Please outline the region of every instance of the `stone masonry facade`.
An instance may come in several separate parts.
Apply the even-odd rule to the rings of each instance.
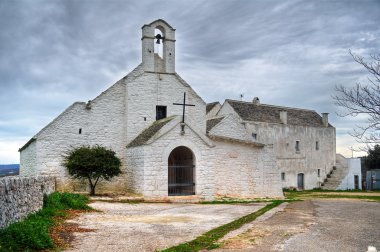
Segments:
[[[328,124],[324,126],[322,117],[318,116],[314,111],[282,107],[278,108],[283,113],[287,110],[296,113],[305,113],[314,117],[310,121],[317,121],[312,124],[310,122],[302,123],[296,123],[292,122],[293,118],[289,116],[281,121],[281,113],[276,114],[272,117],[268,119],[269,115],[265,115],[257,120],[249,119],[244,113],[240,113],[232,108],[227,100],[216,115],[219,116],[233,115],[239,118],[245,129],[249,138],[266,145],[273,144],[273,149],[276,159],[276,164],[278,168],[278,175],[283,174],[280,183],[283,188],[298,187],[297,175],[301,173],[304,178],[304,189],[308,189],[319,188],[336,163],[335,157],[336,141],[336,133],[335,128]],[[278,107],[267,105],[257,105],[247,102],[234,101],[234,103],[256,108],[260,106],[265,107],[270,107],[272,111]],[[296,141],[299,145],[299,150],[296,150]]]
[[[12,223],[19,221],[25,218],[30,214],[36,212],[42,208],[44,195],[48,195],[55,191],[55,178],[47,176],[27,177],[15,177],[10,177],[0,178],[0,229],[8,226]]]

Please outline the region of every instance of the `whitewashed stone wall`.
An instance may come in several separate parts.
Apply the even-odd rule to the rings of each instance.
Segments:
[[[355,189],[355,183],[354,176],[358,176],[358,180],[359,182],[358,184],[359,188],[357,189],[362,189],[362,182],[361,184],[362,179],[361,166],[361,162],[360,158],[346,158],[348,167],[348,170],[347,174],[338,187],[337,190],[350,190]]]
[[[178,115],[182,115],[182,106],[174,105],[172,103],[183,103],[183,93],[186,92],[186,102],[195,105],[195,107],[186,107],[186,117],[190,117],[190,119],[199,123],[195,126],[204,133],[206,132],[206,127],[205,102],[185,83],[176,75],[172,74],[152,73],[145,73],[127,85],[128,100],[127,101],[127,112],[128,118],[126,130],[127,130],[127,141],[130,142],[144,129],[156,121],[156,105],[167,106],[167,116]]]
[[[179,146],[184,146],[188,148],[193,152],[195,159],[195,172],[196,194],[207,200],[212,200],[215,196],[248,197],[283,197],[282,190],[279,179],[280,177],[276,164],[276,160],[273,151],[273,146],[259,147],[254,147],[244,144],[220,141],[216,141],[212,144],[206,142],[195,132],[187,126],[185,126],[185,134],[181,135],[181,129],[179,123],[175,128],[164,134],[151,144],[138,147],[128,148],[128,161],[130,173],[134,180],[134,187],[138,192],[143,194],[148,198],[164,199],[168,197],[168,158],[172,150]]]
[[[27,148],[20,152],[20,173],[18,173],[22,176],[31,176],[35,174],[36,174],[37,168],[37,141],[33,140],[28,146]]]
[[[36,140],[21,152],[22,174],[40,174],[58,176],[58,189],[63,190],[77,190],[82,191],[86,190],[86,183],[73,183],[62,164],[64,152],[81,145],[93,145],[98,144],[114,150],[122,161],[124,174],[107,183],[99,183],[98,191],[107,191],[107,184],[112,191],[136,188],[135,179],[127,177],[126,162],[128,155],[126,151],[126,144],[132,140],[144,129],[155,121],[156,105],[167,105],[167,116],[182,114],[182,106],[173,106],[174,102],[182,103],[183,99],[183,92],[187,93],[187,102],[197,106],[188,108],[186,114],[189,120],[199,122],[197,126],[205,134],[206,123],[205,116],[205,102],[176,74],[143,73],[140,65],[126,77],[121,80],[91,101],[91,108],[87,110],[86,103],[75,103],[66,110],[36,136]],[[81,128],[81,134],[78,133]]]
[[[280,181],[283,188],[288,187],[297,187],[297,176],[300,172],[304,174],[304,183],[305,189],[311,189],[319,187],[328,173],[329,173],[335,164],[336,142],[336,135],[335,128],[331,127],[313,127],[299,126],[270,123],[245,121],[245,127],[252,140],[266,144],[273,144],[274,148],[273,150],[277,160],[277,164],[279,175],[284,171],[286,180]],[[225,102],[217,115],[233,115],[238,116],[231,106]],[[300,152],[295,152],[295,147],[296,141],[300,141]],[[319,141],[319,150],[316,150],[316,141]],[[252,133],[256,134],[256,139],[253,139]],[[320,176],[318,176],[318,169],[320,169]]]
[[[285,180],[281,182],[283,187],[297,187],[297,174],[304,173],[304,183],[305,189],[311,189],[319,187],[323,180],[335,164],[335,128],[331,127],[326,128],[322,127],[309,127],[289,125],[264,123],[257,123],[249,122],[247,125],[247,131],[257,134],[257,141],[267,144],[273,143],[274,147],[274,152],[277,159],[277,164],[280,173],[285,171]],[[300,141],[300,151],[296,152],[295,147],[296,141]],[[316,140],[319,144],[319,150],[316,150]],[[318,169],[320,169],[320,176],[318,176]]]
[[[143,177],[140,181],[138,188],[143,188],[142,193],[148,198],[159,198],[163,199],[168,197],[168,159],[172,150],[179,146],[184,146],[190,149],[193,153],[195,158],[196,180],[196,194],[202,196],[206,199],[212,199],[213,195],[213,186],[214,182],[213,173],[213,163],[209,156],[212,154],[208,145],[193,131],[189,127],[185,126],[185,134],[181,135],[181,128],[179,123],[175,128],[151,144],[135,148],[130,148],[129,152],[137,154],[136,159],[140,158],[139,149],[143,148],[145,157]],[[131,157],[131,163],[136,163]],[[141,171],[137,172],[134,173],[141,173]],[[138,160],[137,162],[141,164]]]
[[[24,219],[30,214],[35,212],[41,209],[43,205],[43,196],[50,194],[55,191],[55,179],[52,177],[43,176],[33,177],[23,177],[15,176],[13,177],[8,177],[0,178],[0,229],[6,227],[12,223]]]
[[[215,117],[219,111],[221,107],[221,105],[222,104],[218,103],[207,113],[207,119],[210,119]]]
[[[220,136],[237,139],[245,141],[251,141],[253,140],[248,133],[241,122],[240,118],[232,114],[230,114],[225,117],[222,121],[210,130],[209,134],[212,135]]]
[[[75,190],[83,191],[87,190],[87,182],[83,182],[77,181],[73,184],[68,174],[66,168],[62,166],[63,157],[70,149],[83,145],[93,145],[98,144],[111,149],[115,151],[117,155],[122,161],[123,169],[125,169],[125,148],[126,144],[124,127],[125,123],[125,85],[123,79],[114,85],[94,99],[91,103],[91,109],[86,108],[86,103],[76,102],[54,120],[46,127],[37,134],[37,140],[21,152],[22,162],[21,174],[29,174],[34,173],[42,175],[52,175],[57,177],[57,185],[59,190]],[[113,179],[111,182],[104,183],[100,182],[97,191],[107,191],[108,189],[114,191],[125,191],[125,180],[122,175]],[[35,158],[27,153],[38,152]],[[81,128],[81,134],[78,133]]]
[[[143,146],[139,146],[139,147],[128,148],[126,157],[127,159],[126,176],[128,189],[133,191],[136,193],[144,194],[144,161],[145,155]]]
[[[276,161],[271,146],[265,147],[254,147],[247,145],[220,141],[216,141],[216,147],[213,149],[215,165],[215,194],[219,196],[240,197],[247,197],[251,198],[262,197],[283,197],[282,189],[279,183],[279,179],[278,170],[276,166]]]
[[[219,116],[227,115],[232,114],[238,116],[237,114],[228,102],[225,101],[219,111],[218,111],[216,115]]]

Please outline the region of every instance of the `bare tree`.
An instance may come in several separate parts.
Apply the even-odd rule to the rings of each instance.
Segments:
[[[342,85],[335,86],[336,95],[332,97],[335,100],[335,104],[343,108],[345,112],[339,115],[343,117],[350,116],[367,115],[367,122],[365,126],[358,126],[350,133],[358,142],[366,144],[367,148],[380,143],[380,54],[372,55],[371,54],[372,62],[366,62],[362,57],[355,54],[350,51],[349,52],[353,59],[368,71],[369,75],[367,84],[358,83],[353,87],[348,88]]]

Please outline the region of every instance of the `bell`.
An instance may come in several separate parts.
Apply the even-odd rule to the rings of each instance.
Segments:
[[[160,39],[164,39],[163,35],[162,37],[161,34],[158,34],[154,37],[157,39],[156,44],[160,44]]]

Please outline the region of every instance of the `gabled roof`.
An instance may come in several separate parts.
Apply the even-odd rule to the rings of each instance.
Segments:
[[[287,124],[292,125],[303,126],[320,127],[324,127],[323,125],[322,118],[316,111],[303,109],[293,108],[263,104],[259,104],[257,105],[251,102],[245,102],[233,100],[225,100],[243,120],[248,121],[252,121],[274,123],[281,123],[280,116],[280,111],[287,111]],[[330,124],[329,127],[333,127]]]
[[[86,109],[86,103],[84,102],[75,102],[71,105],[54,119],[47,125],[43,128],[35,135],[25,144],[20,148],[19,147],[19,152],[23,151],[25,149],[33,142],[38,139],[39,136],[54,123],[66,114],[75,106],[82,105],[84,109],[85,107]],[[140,76],[144,73],[141,62],[138,66],[125,76],[109,87],[92,100],[88,101],[92,103],[94,102],[106,93],[108,90],[121,83],[124,83],[124,80],[127,79],[132,80]]]
[[[209,139],[210,138],[214,140],[226,141],[229,142],[238,143],[251,146],[252,147],[264,147],[265,145],[261,143],[251,141],[243,140],[235,138],[225,137],[226,136],[209,135]]]
[[[190,92],[192,92],[193,95],[197,97],[205,104],[206,104],[203,99],[199,96],[189,84],[176,73],[174,73],[174,75],[180,83],[184,86],[189,88]]]
[[[206,132],[208,132],[214,127],[221,122],[224,118],[225,117],[218,117],[220,118],[216,118],[207,120],[206,128]]]
[[[36,137],[32,137],[29,141],[20,148],[19,149],[18,151],[20,152],[27,148],[29,145],[35,141],[36,141]]]
[[[135,147],[145,145],[149,145],[164,136],[171,131],[180,125],[182,126],[182,116],[174,115],[173,116],[159,120],[155,122],[147,128],[141,132],[138,136],[127,145],[127,148],[131,147]],[[200,131],[197,128],[190,126],[195,124],[188,119],[186,123],[185,121],[186,130],[192,131],[196,135],[207,145],[210,147],[214,147],[214,145],[210,139]]]
[[[164,20],[162,19],[158,19],[154,21],[149,24],[145,24],[141,27],[144,28],[146,26],[151,26],[152,24],[161,22],[168,26],[168,27],[174,31],[176,30],[169,24]]]
[[[206,114],[210,112],[218,103],[219,105],[219,102],[213,102],[211,103],[207,103],[206,106]]]
[[[126,146],[128,147],[126,148],[139,146],[144,144],[150,139],[164,126],[171,121],[174,117],[167,117],[169,118],[164,118],[160,120],[156,121],[150,126],[144,130],[133,140]]]
[[[75,102],[71,105],[59,115],[43,128],[35,135],[25,144],[18,150],[20,152],[27,148],[31,143],[37,140],[38,136],[52,125],[76,106],[81,106],[85,107],[86,105],[86,103],[82,102]]]

